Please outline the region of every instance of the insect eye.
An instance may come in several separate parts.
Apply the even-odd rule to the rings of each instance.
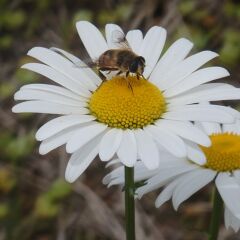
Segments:
[[[131,64],[129,68],[130,72],[136,72],[138,68],[138,61],[136,60],[134,60]]]

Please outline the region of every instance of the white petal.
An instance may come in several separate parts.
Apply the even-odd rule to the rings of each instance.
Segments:
[[[89,79],[98,86],[99,85],[100,85],[102,81],[100,77],[92,70],[89,68],[83,68],[81,69],[87,76],[88,74]],[[78,64],[79,65],[84,65],[84,62],[80,60],[80,59],[73,55],[69,53],[64,50],[58,48],[52,47],[54,48],[50,48],[53,50],[59,52],[65,56],[69,59],[74,63]]]
[[[86,169],[91,163],[94,160],[98,153],[99,147],[99,143],[101,136],[97,137],[92,140],[87,144],[77,151],[72,155],[69,161],[66,169],[65,176],[66,180],[71,183],[75,181]]]
[[[200,122],[199,125],[200,123],[205,132],[209,135],[220,133],[222,132],[221,129],[221,127],[219,123],[207,122]]]
[[[137,146],[135,136],[132,130],[126,130],[124,132],[123,130],[123,135],[121,143],[119,149],[118,148],[117,154],[123,164],[129,167],[133,167],[137,159]]]
[[[177,177],[177,176],[181,174],[186,173],[195,169],[199,167],[198,166],[190,163],[189,161],[182,161],[180,158],[179,161],[175,163],[172,164],[172,166],[166,167],[161,166],[158,170],[158,173],[156,174],[152,177],[148,179],[145,185],[137,189],[136,193],[140,199],[144,194],[145,194],[154,190],[160,188]]]
[[[109,130],[103,137],[100,143],[100,145],[99,156],[102,161],[107,161],[111,159],[114,155],[118,149],[121,142],[122,138],[123,131],[120,129],[116,129],[112,128],[114,129]]]
[[[90,115],[68,115],[66,116],[62,116],[54,119],[50,121],[45,124],[37,131],[36,135],[36,139],[40,141],[44,140],[54,135],[63,130],[73,126],[92,121],[96,118]]]
[[[114,39],[114,33],[115,31],[120,32],[124,33],[123,32],[123,31],[118,25],[114,24],[106,24],[105,29],[106,38],[109,50],[110,49],[118,48],[117,42],[114,42],[117,40],[119,39]]]
[[[139,130],[134,131],[136,139],[137,145],[138,156],[143,162],[148,169],[154,169],[158,167],[159,165],[159,155],[156,143],[155,143],[150,135],[144,131],[139,129]]]
[[[189,90],[200,85],[211,81],[214,80],[225,77],[230,75],[228,71],[225,69],[221,67],[207,67],[209,68],[204,68],[197,71],[193,73],[182,81],[181,82],[165,91],[164,95],[167,97],[172,97],[179,94]]]
[[[174,209],[177,210],[180,204],[206,185],[213,180],[216,175],[216,172],[209,169],[198,169],[185,175],[185,179],[178,184],[173,193],[173,199],[172,197]]]
[[[190,141],[185,140],[186,147],[187,151],[187,155],[188,159],[189,159],[196,163],[200,165],[202,165],[206,163],[206,157],[202,150],[201,149],[197,144]]]
[[[191,95],[196,93],[197,94],[202,92],[207,91],[214,89],[216,89],[221,90],[219,89],[226,90],[230,90],[235,88],[232,85],[224,83],[208,83],[206,84],[200,85],[181,94],[173,98],[167,98],[171,106],[174,105],[182,105],[182,104],[181,102],[180,104],[178,100],[184,99],[185,98],[189,99],[188,95],[190,94]],[[209,106],[209,102],[205,100],[200,102],[203,103],[208,103]],[[177,99],[178,99],[177,101],[176,100]]]
[[[240,186],[240,170],[235,170],[233,173],[233,175]]]
[[[188,105],[176,107],[169,107],[169,111],[162,116],[162,118],[167,119],[177,120],[198,121],[206,121],[213,122],[226,123],[230,123],[234,121],[234,117],[229,113],[226,111],[227,107],[220,106],[216,105],[203,105],[198,104],[194,105]]]
[[[112,161],[108,161],[108,162],[105,166],[105,168],[107,168],[116,164],[119,164],[121,161],[117,158],[115,159],[110,160]]]
[[[67,97],[71,98],[78,101],[85,102],[87,101],[87,98],[84,97],[72,92],[65,88],[59,86],[48,84],[26,84],[28,85],[24,85],[19,89],[22,90],[35,90],[42,91],[46,92],[53,93],[66,96]]]
[[[240,201],[239,203],[240,195],[240,186],[236,181],[234,177],[228,175],[230,174],[226,173],[219,173],[219,174],[216,179],[216,185],[219,192],[225,204],[234,215],[239,219],[240,219]]]
[[[139,54],[139,51],[142,44],[143,39],[143,35],[141,31],[139,30],[132,30],[127,33],[126,38],[130,46],[135,53]]]
[[[182,179],[180,178],[176,178],[176,179],[169,183],[162,191],[158,196],[155,202],[155,207],[158,208],[163,204],[169,200],[171,199],[173,192],[176,187],[179,183],[179,179]]]
[[[229,132],[233,133],[240,134],[240,119],[236,119],[236,121],[232,124],[223,124],[223,132],[227,132],[231,133]]]
[[[162,129],[156,126],[152,125],[151,127],[151,125],[147,127],[146,126],[145,130],[150,133],[155,140],[169,152],[175,156],[180,157],[185,157],[186,155],[186,149],[183,140],[176,135],[168,131],[166,130],[168,129]]]
[[[12,111],[16,113],[26,112],[39,113],[58,114],[85,114],[89,113],[89,110],[85,108],[76,106],[72,106],[61,104],[47,102],[41,101],[26,101],[28,102],[23,102],[16,105],[12,108]]]
[[[94,123],[88,126],[84,127],[83,127],[75,132],[75,134],[71,137],[67,143],[66,148],[66,149],[68,153],[72,153],[74,152],[86,144],[105,130],[107,127],[106,125],[98,123]]]
[[[223,132],[227,133],[228,131],[228,133],[235,132],[236,126],[235,128],[235,124],[223,124]]]
[[[79,68],[75,67],[73,63],[61,55],[49,49],[41,47],[34,47],[27,53],[28,55],[37,59],[43,63],[47,64],[48,65],[59,72],[60,73],[70,79],[78,85],[79,85],[79,88],[85,88],[91,90],[95,90],[97,86],[88,85],[91,81],[81,68]]]
[[[159,61],[153,71],[151,75],[149,80],[154,83],[157,83],[160,88],[162,88],[163,87],[162,82],[162,77],[168,73],[175,65],[184,59],[190,51],[192,49],[193,45],[189,40],[182,38],[173,43]]]
[[[147,79],[155,66],[159,58],[165,43],[166,37],[166,30],[163,28],[157,26],[153,26],[155,27],[150,28],[143,40],[141,47],[138,54],[144,57],[146,62],[146,66],[143,74]]]
[[[67,96],[57,93],[50,92],[46,91],[29,89],[21,89],[14,94],[14,99],[17,100],[39,100],[51,103],[55,103],[72,106],[82,107],[86,107],[86,102],[80,101],[78,101]]]
[[[163,77],[162,78],[162,90],[165,90],[175,85],[185,78],[204,64],[214,58],[218,56],[219,55],[211,51],[202,51],[187,58],[180,63],[167,74]]]
[[[176,134],[181,137],[197,143],[204,146],[210,146],[211,144],[211,142],[208,136],[202,131],[189,122],[183,122],[171,120],[166,120],[162,119],[158,121],[157,120],[156,124],[159,128],[164,129],[170,129],[168,130]]]
[[[40,74],[65,87],[73,92],[78,95],[86,97],[89,97],[91,94],[88,90],[84,88],[75,81],[74,81],[63,74],[59,72],[53,68],[43,64],[37,63],[30,63],[23,65],[22,68],[30,70]]]
[[[109,185],[108,186],[108,187],[119,184],[123,185],[125,180],[124,173],[124,167],[122,166],[114,170],[104,178],[104,183]],[[139,161],[135,164],[134,169],[135,167],[134,177],[134,181],[137,182],[144,180],[158,173],[158,169],[153,170],[149,170],[145,167],[141,161]]]
[[[226,207],[225,206],[224,217],[225,223],[225,227],[228,229],[230,226],[235,232],[239,232],[238,231],[240,227],[240,219],[236,218],[232,212]]]
[[[108,48],[107,44],[104,38],[99,30],[92,24],[86,21],[80,21],[76,23],[77,30],[80,37],[88,53],[93,60],[97,60],[102,53],[105,52]]]
[[[179,105],[182,104],[188,104],[197,103],[205,101],[212,101],[229,100],[240,99],[240,89],[236,88],[231,89],[227,89],[223,86],[224,87],[211,89],[206,89],[192,92],[185,95],[180,96],[176,96],[176,97],[171,99],[171,104],[175,104],[175,103]],[[208,87],[210,85],[209,83]]]
[[[230,229],[229,228],[231,225],[231,219],[232,221],[231,217],[231,213],[229,209],[225,206],[224,213],[224,221],[226,229]]]
[[[58,133],[43,141],[40,145],[39,149],[39,153],[43,155],[46,154],[56,148],[64,144],[74,135],[75,131],[79,129],[79,127],[77,126],[73,126]]]

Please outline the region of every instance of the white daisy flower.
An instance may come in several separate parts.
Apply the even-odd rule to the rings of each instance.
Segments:
[[[205,51],[186,57],[194,45],[188,40],[183,38],[178,40],[160,57],[166,38],[166,30],[155,25],[144,36],[140,30],[133,30],[126,33],[126,38],[133,51],[145,59],[146,65],[143,75],[139,80],[136,75],[124,76],[112,76],[109,81],[103,81],[91,68],[77,68],[73,63],[83,63],[80,59],[60,49],[48,49],[41,47],[34,47],[27,54],[41,62],[25,64],[22,68],[36,72],[50,79],[61,86],[42,84],[31,84],[23,86],[15,95],[15,100],[25,101],[13,107],[13,112],[31,112],[63,115],[48,122],[39,129],[36,135],[37,140],[42,141],[39,153],[44,154],[66,143],[66,151],[72,155],[69,161],[66,171],[66,179],[70,182],[75,181],[99,153],[101,161],[108,161],[116,154],[124,165],[133,167],[137,159],[141,159],[148,169],[156,169],[159,165],[159,148],[162,147],[178,157],[186,157],[188,148],[193,148],[197,143],[207,147],[211,144],[210,139],[189,121],[207,121],[225,123],[231,123],[234,119],[232,112],[228,108],[215,105],[203,106],[195,103],[203,101],[213,101],[240,98],[240,90],[228,84],[209,82],[229,75],[228,71],[221,67],[210,67],[199,69],[202,65],[219,55],[211,51]],[[107,24],[105,29],[106,39],[96,27],[87,21],[79,21],[76,26],[81,39],[91,58],[95,61],[107,50],[115,47],[111,39],[114,30],[122,31],[119,26],[112,24]],[[200,157],[195,161],[204,163],[205,159]],[[131,83],[132,91],[128,88]]]
[[[230,227],[237,231],[238,231],[240,227],[240,147],[240,119],[234,124],[225,124],[222,126],[216,123],[203,123],[199,124],[210,137],[212,141],[212,145],[209,148],[201,146],[200,147],[206,156],[206,164],[201,166],[193,162],[186,159],[179,160],[170,156],[163,155],[165,162],[156,170],[149,171],[140,161],[135,168],[135,181],[138,181],[148,179],[145,185],[137,189],[136,194],[140,199],[144,194],[162,187],[164,188],[157,198],[155,204],[156,207],[160,207],[164,203],[172,198],[174,209],[177,210],[180,204],[186,200],[199,190],[211,182],[214,182],[221,197],[225,205],[225,225],[228,229]],[[115,170],[104,178],[104,183],[109,185],[122,184],[124,183],[124,171],[123,167],[115,169]]]

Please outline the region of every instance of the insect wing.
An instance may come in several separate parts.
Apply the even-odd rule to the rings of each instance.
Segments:
[[[116,48],[120,48],[131,49],[131,48],[123,32],[119,30],[114,30],[112,33],[111,37],[111,41]]]
[[[75,67],[82,68],[93,68],[97,67],[97,63],[92,60],[93,59],[87,58],[89,59],[85,59],[81,61],[75,62],[73,63]]]
[[[82,60],[75,58],[77,59],[73,59],[73,57],[71,57],[71,55],[66,52],[61,50],[57,48],[49,48],[53,51],[61,55],[66,58],[70,61],[72,62],[74,67],[83,68],[93,68],[97,67],[97,60],[96,62],[92,60],[89,56],[84,56],[84,59]]]

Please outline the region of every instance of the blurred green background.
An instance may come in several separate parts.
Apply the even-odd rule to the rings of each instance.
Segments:
[[[144,32],[153,25],[160,25],[168,29],[167,47],[178,37],[185,37],[191,39],[195,44],[194,51],[209,49],[220,53],[220,57],[212,62],[212,64],[224,66],[231,72],[231,77],[224,80],[239,86],[240,76],[240,1],[201,0],[203,1],[175,0],[158,1],[154,0],[133,1],[111,0],[100,1],[42,0],[0,0],[0,240],[102,240],[113,239],[120,240],[124,239],[124,229],[123,200],[121,190],[117,188],[106,189],[101,183],[101,179],[108,172],[100,161],[96,161],[91,166],[75,184],[69,185],[64,181],[64,173],[68,157],[63,148],[56,150],[45,156],[38,155],[38,144],[34,138],[34,134],[39,127],[48,120],[49,116],[37,114],[13,114],[10,108],[14,105],[13,96],[14,92],[22,85],[30,83],[48,81],[38,75],[19,68],[22,64],[30,61],[26,54],[29,49],[35,46],[59,47],[81,56],[81,43],[75,28],[75,22],[81,20],[91,21],[103,30],[106,23],[112,22],[120,24],[125,31],[139,27]],[[211,208],[209,201],[210,195],[209,188],[197,194],[181,207],[177,214],[173,211],[170,203],[156,210],[154,206],[154,200],[157,193],[152,193],[137,202],[137,240],[177,240],[200,240],[207,239],[206,229],[208,225]],[[240,236],[222,227],[219,239],[240,239]],[[232,106],[238,108],[237,102],[231,102]]]

